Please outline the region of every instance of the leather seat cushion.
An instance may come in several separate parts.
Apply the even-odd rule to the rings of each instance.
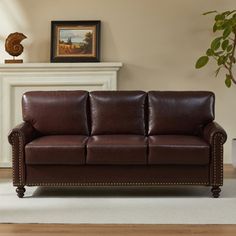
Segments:
[[[87,145],[87,158],[86,163],[88,164],[123,165],[141,165],[147,163],[147,140],[144,136],[134,135],[101,135],[99,136],[93,136],[89,138]]]
[[[173,165],[205,165],[209,164],[210,148],[208,144],[204,140],[200,138],[195,136],[175,135],[161,135],[157,136],[148,136],[149,151],[148,164]]]
[[[36,139],[29,143],[25,147],[25,160],[26,164],[33,165],[78,165],[85,164],[85,160],[86,144],[87,138],[86,136],[70,135],[55,135],[53,136],[46,136]]]

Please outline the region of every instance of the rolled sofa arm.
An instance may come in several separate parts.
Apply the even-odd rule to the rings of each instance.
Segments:
[[[227,135],[225,131],[220,125],[215,122],[210,122],[212,123],[207,124],[203,130],[203,138],[210,144],[211,148],[211,152],[210,171],[210,184],[214,187],[218,187],[223,185],[223,145],[226,141],[227,139]]]
[[[30,142],[38,136],[36,131],[30,123],[24,122],[19,125],[14,128],[13,128],[8,137],[9,142],[12,146],[12,150],[13,176],[13,185],[16,186],[24,186],[25,184],[25,174],[24,149],[25,145]]]
[[[214,140],[215,137],[216,139],[216,136],[219,136],[221,140],[222,145],[223,144],[225,143],[227,139],[227,135],[225,131],[219,124],[215,122],[211,122],[204,127],[203,132],[203,136],[206,141],[210,144],[212,145]]]

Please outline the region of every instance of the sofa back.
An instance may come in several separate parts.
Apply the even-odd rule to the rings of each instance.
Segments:
[[[89,93],[85,91],[39,91],[35,92],[28,92],[24,94],[22,99],[23,115],[23,120],[32,124],[35,129],[43,135],[77,134],[84,135],[126,134],[149,135],[181,134],[198,135],[203,127],[208,123],[214,120],[214,94],[211,92],[202,92],[198,91],[190,92],[183,91],[179,92],[171,92],[151,91],[147,93],[140,91],[97,91]]]
[[[87,110],[87,104],[88,92],[84,91],[38,91],[36,92],[28,92],[24,94],[22,100],[23,116],[23,120],[27,122],[31,123],[36,130],[43,135],[75,134],[88,135],[89,133],[88,127]]]
[[[214,104],[215,98],[213,92],[191,91],[168,92],[154,91],[150,91],[148,94],[148,100],[149,106],[148,110],[149,116],[148,133],[149,135],[172,134],[181,134],[198,135],[201,131],[202,127],[208,123],[214,121]]]
[[[90,93],[90,100],[91,122],[91,135],[114,134],[132,134],[145,135],[145,103],[147,94],[142,91],[98,91]]]

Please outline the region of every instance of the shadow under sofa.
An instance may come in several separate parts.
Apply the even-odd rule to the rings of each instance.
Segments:
[[[13,185],[17,187],[18,197],[23,197],[25,192],[25,186],[148,186],[171,185],[195,185],[212,186],[213,197],[219,197],[220,188],[223,184],[223,145],[227,138],[226,132],[214,120],[215,95],[211,92],[203,91],[152,91],[148,92],[138,91],[96,91],[92,92],[82,91],[38,91],[25,93],[22,98],[22,110],[24,122],[13,129],[8,136],[13,152]]]

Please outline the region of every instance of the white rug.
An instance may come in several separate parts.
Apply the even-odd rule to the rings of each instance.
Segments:
[[[187,187],[135,188],[52,188],[38,188],[26,187],[26,197],[20,200],[16,195],[11,183],[0,183],[0,223],[63,223],[78,224],[82,223],[95,224],[236,224],[236,179],[227,179],[222,190],[222,196],[218,199],[213,199],[210,194],[210,188],[206,187]]]

